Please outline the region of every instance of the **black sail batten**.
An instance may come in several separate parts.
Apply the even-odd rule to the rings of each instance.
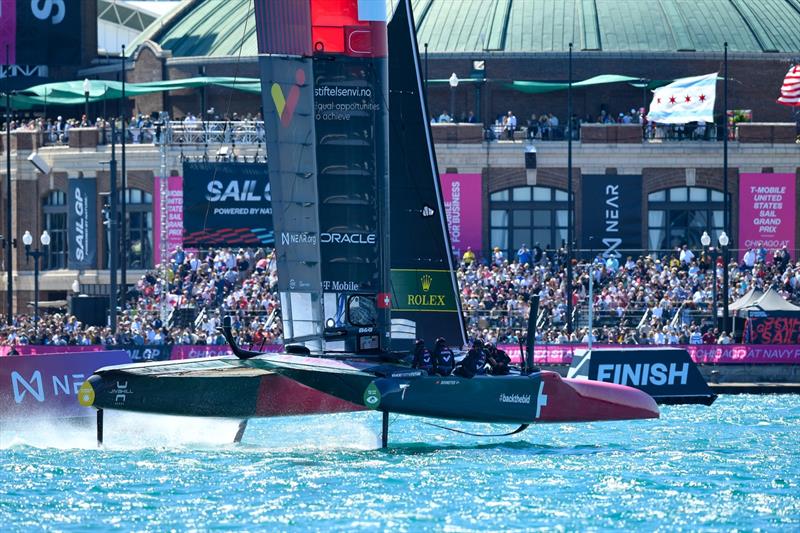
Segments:
[[[442,336],[452,345],[466,345],[466,335],[457,283],[455,279],[450,240],[423,87],[416,35],[409,0],[401,0],[388,27],[389,53],[390,169],[390,211],[392,232],[391,261],[393,338],[405,329],[405,337],[424,337],[431,345],[435,338]]]

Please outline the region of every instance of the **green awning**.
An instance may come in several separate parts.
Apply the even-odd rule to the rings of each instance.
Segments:
[[[84,81],[68,81],[38,85],[18,92],[12,97],[12,104],[15,109],[22,110],[30,109],[35,107],[59,105],[83,105],[87,99],[84,90]],[[170,80],[141,83],[126,83],[125,88],[126,97],[131,97],[165,91],[180,90],[215,85],[257,94],[260,93],[260,80],[252,78],[217,77],[197,77],[177,80]],[[89,90],[88,101],[91,103],[120,98],[122,94],[122,83],[117,81],[95,80],[89,80]]]

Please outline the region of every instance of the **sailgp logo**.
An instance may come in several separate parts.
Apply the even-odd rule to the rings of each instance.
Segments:
[[[296,84],[289,89],[288,95],[284,95],[284,92],[279,83],[273,83],[271,87],[271,96],[282,125],[286,127],[291,123],[300,95],[300,88],[305,82],[305,73],[302,68],[298,68],[295,73],[295,78]]]

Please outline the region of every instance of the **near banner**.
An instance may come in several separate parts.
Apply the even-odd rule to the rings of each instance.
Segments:
[[[86,269],[97,268],[97,187],[95,178],[68,179],[68,210],[67,214],[68,256],[68,269]],[[53,234],[53,239],[59,238],[57,234]]]
[[[582,213],[581,248],[593,254],[602,253],[604,257],[622,255],[621,250],[641,248],[642,234],[642,177],[638,175],[602,175],[582,175],[582,196],[583,200]]]
[[[239,246],[258,246],[274,244],[271,192],[267,165],[262,163],[206,163],[184,162],[183,233],[183,246],[188,247]]]

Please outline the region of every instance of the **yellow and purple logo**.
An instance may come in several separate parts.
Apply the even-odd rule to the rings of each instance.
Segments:
[[[279,83],[273,83],[271,87],[271,95],[280,119],[281,123],[284,127],[288,126],[291,122],[299,100],[300,92],[300,88],[305,82],[305,73],[303,69],[298,68],[295,73],[295,84],[288,90],[288,94],[284,96],[284,92]]]

